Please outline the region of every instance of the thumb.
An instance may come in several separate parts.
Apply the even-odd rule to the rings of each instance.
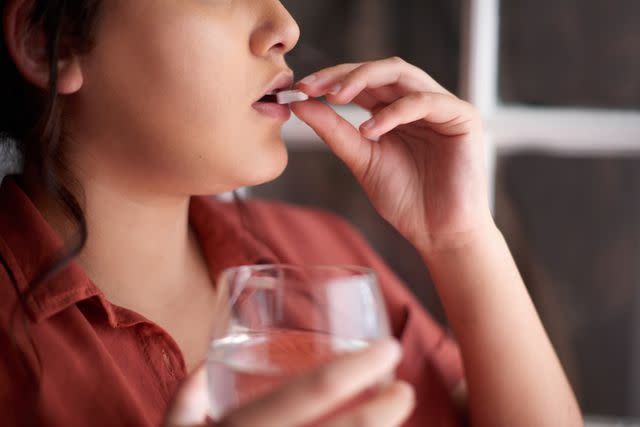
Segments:
[[[206,367],[203,363],[202,365],[185,378],[179,387],[168,410],[163,427],[191,427],[208,425],[207,420],[209,413],[209,402],[206,371]]]
[[[359,131],[327,105],[314,100],[291,104],[291,109],[300,119],[311,127],[314,131],[349,168],[358,180],[362,182],[367,173],[372,157],[372,146],[373,142],[363,137]]]

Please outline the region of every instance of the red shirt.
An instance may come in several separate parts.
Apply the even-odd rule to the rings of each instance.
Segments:
[[[0,359],[0,423],[7,426],[20,425],[35,419],[38,426],[158,426],[177,386],[187,372],[180,349],[169,334],[139,314],[110,303],[75,262],[29,296],[26,302],[31,344],[24,333],[23,322],[10,324],[11,311],[18,300],[12,275],[20,292],[24,292],[28,284],[62,247],[62,242],[12,177],[6,177],[0,188]],[[351,264],[371,267],[377,272],[388,309],[393,332],[404,348],[404,358],[396,374],[415,386],[417,406],[408,426],[457,426],[462,425],[450,394],[463,378],[461,358],[456,346],[357,232],[344,221],[327,212],[264,201],[248,201],[251,219],[260,227],[260,241],[241,225],[236,205],[209,197],[193,197],[190,206],[190,222],[199,237],[212,278],[229,266],[262,263],[315,264]],[[40,393],[35,400],[27,397],[32,385],[25,373],[40,372]],[[34,345],[41,356],[38,363]]]

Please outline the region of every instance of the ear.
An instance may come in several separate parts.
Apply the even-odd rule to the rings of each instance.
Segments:
[[[41,28],[30,25],[29,17],[34,6],[34,0],[9,0],[5,8],[3,19],[4,39],[9,53],[23,77],[32,84],[44,90],[48,90],[50,69],[49,65],[45,35]],[[65,95],[77,92],[83,86],[83,73],[79,58],[68,49],[61,47],[57,64],[58,76],[57,90],[59,94]]]

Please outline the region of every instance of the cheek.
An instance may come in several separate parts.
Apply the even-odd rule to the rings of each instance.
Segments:
[[[279,127],[257,118],[251,108],[250,75],[252,62],[241,33],[201,18],[171,18],[146,26],[130,27],[104,35],[87,60],[87,83],[85,89],[85,105],[91,129],[112,135],[117,145],[110,154],[120,165],[134,163],[142,176],[164,178],[168,175],[188,187],[195,185],[193,192],[217,192],[220,186],[231,187],[262,183],[279,176],[287,162],[287,155],[280,138]]]
[[[94,77],[96,85],[89,88],[99,92],[106,108],[116,115],[119,113],[151,130],[156,128],[163,133],[188,130],[192,133],[205,123],[218,129],[231,118],[225,112],[235,110],[233,94],[235,88],[240,85],[238,69],[242,68],[242,58],[232,53],[237,50],[238,41],[229,35],[229,31],[196,19],[156,17],[150,18],[151,22],[136,29],[113,29],[103,38],[93,54],[88,69],[89,77]]]

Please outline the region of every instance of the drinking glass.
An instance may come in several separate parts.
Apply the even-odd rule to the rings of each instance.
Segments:
[[[373,341],[389,337],[390,331],[386,310],[375,273],[371,269],[353,266],[254,265],[230,268],[220,274],[217,286],[216,323],[207,361],[207,369],[211,415],[217,421],[231,410],[261,396],[300,374],[329,361],[337,355],[364,349]]]

